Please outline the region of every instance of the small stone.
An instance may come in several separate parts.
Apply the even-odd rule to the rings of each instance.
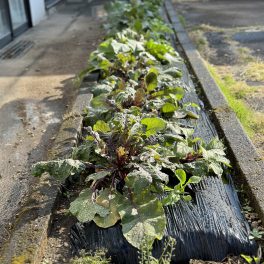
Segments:
[[[259,226],[258,229],[260,231],[264,231],[264,227],[263,226]]]
[[[68,247],[70,245],[66,242],[64,242],[63,245],[64,247]]]
[[[259,224],[258,223],[257,221],[253,221],[251,224],[251,225],[253,228],[257,228]]]

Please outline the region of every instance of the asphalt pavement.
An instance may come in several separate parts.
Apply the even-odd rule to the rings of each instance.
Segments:
[[[189,26],[198,26],[203,24],[219,28],[224,32],[229,31],[233,31],[232,38],[241,43],[241,46],[248,47],[254,55],[259,57],[264,58],[264,0],[184,0],[174,0],[175,5],[174,5],[177,12],[183,15],[186,21]],[[213,44],[209,38],[209,43],[212,47],[217,49],[217,44],[222,42],[215,40]]]

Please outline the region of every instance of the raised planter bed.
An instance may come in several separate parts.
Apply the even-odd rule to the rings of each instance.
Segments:
[[[79,224],[72,228],[71,239],[76,253],[81,249],[94,250],[106,248],[114,263],[136,263],[144,247],[150,253],[153,245],[153,256],[158,259],[165,247],[166,261],[181,262],[185,262],[192,258],[212,260],[221,260],[228,254],[256,254],[256,243],[249,239],[250,229],[240,210],[240,206],[229,171],[229,162],[225,156],[223,144],[217,139],[217,133],[197,95],[186,67],[181,59],[165,38],[171,31],[159,17],[160,1],[145,1],[128,3],[116,2],[110,13],[108,29],[112,37],[103,42],[90,58],[88,69],[82,73],[100,72],[98,83],[93,86],[89,85],[93,98],[86,108],[83,121],[82,140],[79,145],[67,159],[39,163],[34,166],[33,173],[39,177],[44,171],[64,182],[69,176],[73,183],[76,177],[83,181],[83,190],[78,198],[71,203],[70,210],[85,225]],[[164,246],[169,237],[176,239],[176,250]],[[129,29],[121,29],[130,25]]]

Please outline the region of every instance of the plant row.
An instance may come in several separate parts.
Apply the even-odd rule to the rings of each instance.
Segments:
[[[84,112],[84,125],[82,142],[78,147],[74,148],[70,159],[41,162],[34,165],[33,174],[39,177],[44,171],[63,181],[71,175],[76,174],[85,179],[85,183],[79,197],[71,203],[69,210],[82,222],[94,221],[99,227],[108,228],[120,222],[123,233],[128,242],[138,249],[144,241],[151,247],[155,239],[162,239],[166,225],[166,217],[163,208],[181,200],[192,202],[192,185],[200,182],[202,178],[209,175],[222,176],[224,166],[229,166],[229,161],[226,159],[222,143],[216,139],[206,143],[202,139],[193,136],[195,125],[199,116],[192,111],[199,106],[191,102],[183,104],[182,100],[188,88],[181,78],[182,74],[179,67],[183,62],[179,55],[170,44],[166,37],[172,32],[169,26],[164,23],[160,15],[162,0],[131,0],[130,2],[116,1],[108,7],[108,21],[106,27],[108,36],[90,56],[87,69],[83,71],[80,77],[88,73],[99,72],[100,76],[98,83],[91,88],[93,98]],[[186,124],[186,118],[192,126]]]

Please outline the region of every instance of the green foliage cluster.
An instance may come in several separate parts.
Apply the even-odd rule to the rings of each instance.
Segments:
[[[70,263],[71,264],[109,264],[111,263],[111,259],[106,257],[106,251],[104,250],[98,250],[93,254],[92,252],[87,254],[88,253],[82,252],[80,252],[81,257],[76,257],[71,260]]]
[[[123,234],[129,243],[140,250],[143,240],[147,247],[151,247],[155,239],[162,239],[166,224],[164,207],[175,203],[181,199],[188,202],[192,199],[190,192],[193,185],[199,183],[202,178],[210,174],[221,177],[224,165],[229,166],[221,142],[215,139],[208,143],[193,136],[194,129],[184,125],[183,119],[198,119],[197,115],[193,111],[199,107],[193,103],[183,104],[182,100],[188,87],[183,83],[179,66],[183,61],[166,39],[166,35],[170,30],[160,17],[161,0],[131,0],[130,2],[114,1],[109,10],[109,22],[107,26],[110,35],[90,56],[87,69],[82,73],[100,72],[100,81],[90,90],[94,97],[85,111],[84,123],[85,131],[82,144],[74,149],[70,159],[36,163],[33,168],[33,175],[40,176],[43,172],[47,172],[63,181],[70,175],[77,173],[86,176],[85,187],[76,200],[71,203],[70,212],[83,222],[94,221],[99,227],[108,228],[121,221]]]

